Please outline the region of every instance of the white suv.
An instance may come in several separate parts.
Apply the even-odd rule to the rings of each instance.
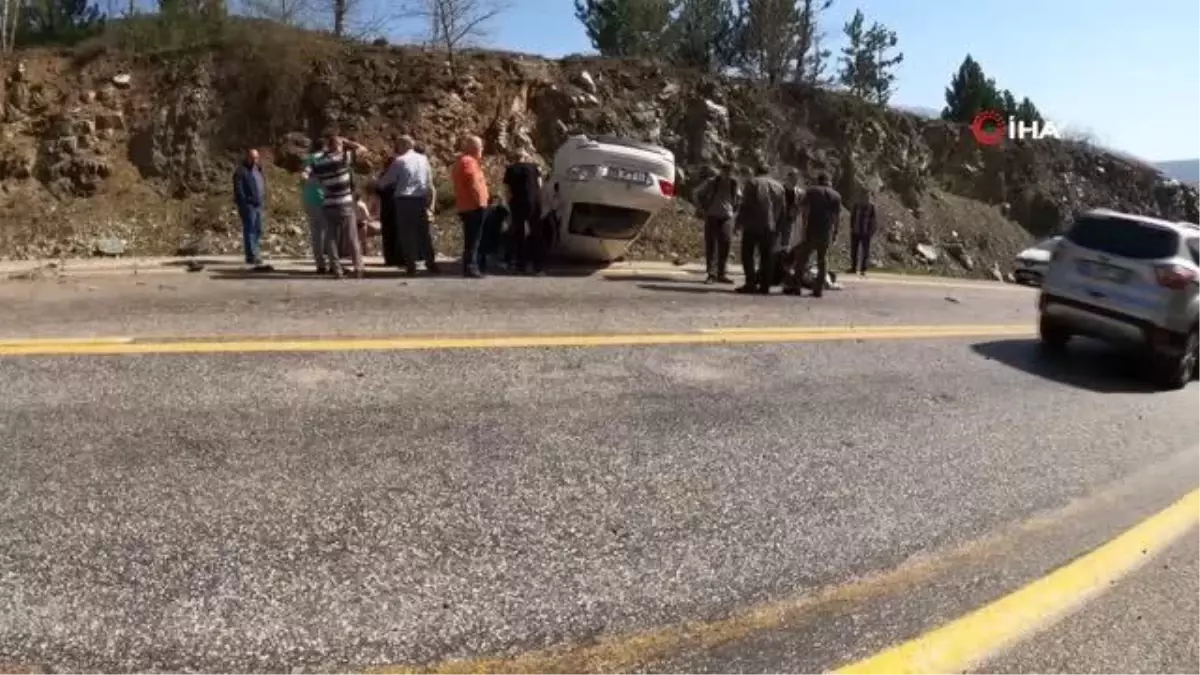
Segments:
[[[1197,331],[1200,270],[1200,226],[1104,210],[1095,210],[1079,215],[1054,250],[1044,277],[1039,300],[1039,327],[1042,344],[1052,350],[1061,350],[1073,335],[1084,335],[1115,344],[1133,345],[1147,350],[1153,358],[1155,379],[1165,388],[1180,389],[1197,375],[1198,352]]]

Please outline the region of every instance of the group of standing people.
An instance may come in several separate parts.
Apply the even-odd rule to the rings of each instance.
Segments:
[[[312,252],[318,273],[345,277],[342,259],[351,258],[353,275],[364,277],[363,251],[368,237],[378,228],[385,265],[405,270],[410,277],[416,275],[420,261],[428,274],[439,275],[432,230],[437,197],[429,159],[409,134],[397,138],[393,154],[379,178],[367,186],[355,186],[355,153],[365,151],[364,146],[330,131],[305,159],[300,186],[310,228]],[[462,227],[462,261],[464,277],[481,278],[490,268],[503,266],[514,272],[543,275],[557,225],[556,188],[545,195],[540,167],[524,152],[515,153],[505,171],[503,181],[508,201],[491,194],[482,162],[484,145],[482,139],[473,135],[465,137],[450,174],[454,205]],[[249,149],[233,174],[234,199],[242,224],[245,263],[263,267],[260,245],[267,186],[256,149]],[[366,196],[378,204],[378,220],[372,219]]]
[[[707,272],[706,283],[734,283],[727,273],[727,263],[734,234],[741,232],[741,261],[746,281],[736,292],[751,294],[768,294],[773,286],[782,285],[784,294],[799,295],[805,283],[810,261],[815,255],[817,271],[812,288],[812,297],[821,297],[828,277],[828,249],[836,241],[843,202],[841,195],[831,186],[829,174],[818,174],[815,186],[801,187],[799,172],[791,170],[783,183],[772,176],[764,163],[749,176],[736,177],[732,165],[722,166],[719,173],[701,186],[696,195],[697,205],[704,219],[705,256]],[[850,209],[851,249],[851,273],[866,274],[871,240],[877,228],[876,208],[868,192]]]
[[[511,272],[544,276],[547,256],[552,243],[556,220],[556,211],[553,199],[544,197],[541,170],[524,151],[516,153],[506,168],[503,179],[508,201],[491,194],[482,164],[483,140],[474,135],[466,137],[451,172],[451,178],[455,194],[455,206],[462,225],[463,239],[462,255],[463,275],[470,278],[481,278],[494,266],[502,265]]]
[[[707,283],[733,283],[726,270],[734,234],[741,232],[741,262],[746,278],[738,293],[769,294],[772,286],[781,285],[785,294],[799,295],[808,278],[809,260],[816,257],[816,274],[811,285],[813,297],[822,297],[828,275],[828,250],[837,239],[843,201],[825,173],[818,174],[815,185],[802,188],[798,171],[790,171],[782,182],[771,176],[765,163],[750,175],[736,176],[730,164],[698,189],[695,201],[703,217]],[[370,191],[379,200],[379,221],[373,221],[364,199],[355,196],[354,154],[366,148],[329,131],[318,150],[306,158],[302,175],[304,201],[309,218],[313,253],[318,273],[344,277],[342,257],[351,258],[355,277],[363,277],[363,246],[374,222],[380,230],[384,263],[415,275],[420,260],[429,274],[439,274],[432,233],[436,194],[429,160],[410,135],[399,136],[389,163]],[[542,275],[557,227],[557,186],[547,192],[539,168],[523,151],[511,157],[503,178],[507,201],[491,194],[482,163],[484,146],[480,136],[466,136],[450,173],[455,206],[462,228],[462,274],[477,279],[502,262],[510,271]],[[256,150],[249,149],[234,175],[234,196],[242,226],[246,264],[262,265],[260,246],[266,189]],[[850,272],[865,274],[878,221],[872,195],[867,191],[850,209]]]

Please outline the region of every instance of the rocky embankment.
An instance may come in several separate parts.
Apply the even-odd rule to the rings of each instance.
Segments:
[[[683,199],[637,243],[633,256],[689,260],[700,257],[699,227],[685,201],[709,165],[727,161],[797,167],[806,177],[827,170],[847,198],[866,188],[879,189],[885,235],[875,255],[884,267],[973,276],[997,276],[1031,239],[1053,232],[1076,209],[1101,206],[1197,221],[1197,191],[1163,179],[1152,167],[1073,143],[1042,140],[987,149],[976,144],[968,128],[871,107],[832,91],[787,87],[780,89],[670,69],[651,61],[555,60],[483,51],[459,56],[454,74],[445,56],[410,49],[336,44],[308,35],[316,46],[297,51],[223,49],[135,58],[103,44],[65,53],[26,51],[5,65],[0,142],[0,256],[11,258],[226,252],[239,246],[227,178],[239,148],[251,144],[264,148],[271,190],[267,245],[274,253],[300,253],[306,245],[294,171],[308,135],[331,123],[379,151],[359,166],[365,178],[378,169],[392,135],[408,131],[426,145],[443,182],[457,136],[471,130],[484,136],[497,173],[503,152],[522,147],[545,159],[571,133],[617,133],[664,145],[677,153]],[[457,238],[452,222],[440,226],[439,247],[452,254]]]

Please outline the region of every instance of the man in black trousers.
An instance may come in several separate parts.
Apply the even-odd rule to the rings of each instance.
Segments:
[[[842,206],[842,199],[839,193],[831,187],[829,174],[821,173],[817,179],[817,185],[808,189],[805,193],[803,202],[805,214],[804,219],[803,238],[795,258],[792,278],[796,280],[796,286],[787,291],[798,296],[801,291],[802,281],[807,273],[809,260],[815,253],[817,266],[817,273],[812,293],[812,297],[822,297],[828,275],[828,249],[836,240],[837,232]]]
[[[786,204],[784,185],[769,175],[769,168],[763,163],[756,168],[755,176],[747,181],[743,189],[741,204],[736,216],[736,228],[742,232],[741,257],[746,283],[737,289],[738,293],[767,295],[774,280],[774,266],[776,261],[777,225],[785,218]]]
[[[514,156],[515,161],[506,168],[503,181],[507,189],[510,214],[509,228],[505,244],[505,259],[513,272],[540,272],[541,261],[536,259],[538,252],[538,242],[534,236],[538,225],[536,221],[540,213],[539,196],[542,184],[540,167],[531,161],[527,152],[521,150]]]
[[[742,197],[742,187],[734,175],[732,165],[726,164],[721,167],[719,174],[705,183],[697,192],[697,205],[704,220],[704,238],[706,269],[706,284],[719,283],[734,283],[727,275],[727,264],[731,246],[735,217],[738,211]]]
[[[851,210],[850,215],[850,255],[851,261],[850,272],[865,276],[869,261],[871,241],[877,230],[877,209],[870,192],[865,190],[861,197]]]
[[[389,267],[394,267],[398,266],[396,251],[396,236],[397,226],[394,201],[394,183],[390,185],[383,185],[377,180],[375,186],[375,192],[379,200],[380,208],[380,227],[381,245],[384,264]]]

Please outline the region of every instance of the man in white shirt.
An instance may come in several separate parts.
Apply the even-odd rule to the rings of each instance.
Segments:
[[[426,270],[431,274],[438,274],[433,248],[429,208],[433,193],[431,171],[428,159],[425,155],[415,152],[415,141],[411,136],[403,135],[396,141],[396,157],[378,182],[380,192],[392,191],[395,206],[397,261],[411,277],[416,274],[416,259],[423,254],[425,258]]]

